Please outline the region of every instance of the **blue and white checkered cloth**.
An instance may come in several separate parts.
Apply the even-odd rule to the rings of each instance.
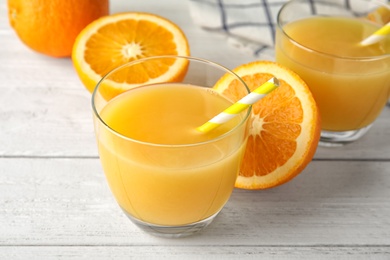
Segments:
[[[272,60],[274,56],[273,49],[278,10],[289,0],[189,0],[190,13],[195,24],[212,32],[219,32],[228,35],[230,43],[242,50],[255,56],[267,57]],[[334,2],[342,4],[354,9],[357,3],[352,0],[334,0]],[[384,3],[390,0],[371,0]],[[312,4],[316,2],[313,0]]]
[[[271,48],[273,48],[277,13],[281,7],[287,0],[199,0],[190,0],[190,11],[192,18],[196,24],[211,31],[224,33],[230,36],[230,42],[242,49],[246,49],[250,51],[255,55],[268,51]]]

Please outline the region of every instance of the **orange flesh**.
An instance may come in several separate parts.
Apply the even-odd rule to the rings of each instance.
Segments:
[[[159,26],[155,23],[144,20],[132,20],[128,19],[108,24],[99,29],[97,33],[93,35],[86,43],[85,60],[97,74],[104,75],[113,69],[125,63],[145,57],[163,55],[177,55],[177,47],[174,41],[173,34],[163,27]],[[137,68],[138,78],[129,81],[124,77],[118,79],[119,82],[143,83],[164,73],[168,70],[170,63],[154,74],[145,74],[145,69],[139,66]]]
[[[251,122],[252,126],[258,120],[262,120],[262,131],[250,134],[247,145],[247,149],[244,158],[244,164],[242,165],[240,174],[246,177],[250,177],[254,175],[263,176],[273,172],[278,167],[285,164],[295,152],[297,146],[296,141],[301,132],[301,126],[303,115],[303,110],[299,100],[295,95],[294,90],[286,83],[281,80],[281,86],[270,95],[267,96],[255,104],[252,111],[253,115]],[[263,83],[270,79],[273,75],[265,74],[255,74],[241,77],[252,90]],[[239,95],[233,82],[226,90],[224,94],[233,98]],[[280,147],[283,147],[283,152],[279,151]]]

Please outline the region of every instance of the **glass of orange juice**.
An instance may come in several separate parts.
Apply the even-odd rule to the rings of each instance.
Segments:
[[[375,24],[368,19],[368,14],[374,13],[378,6],[370,1],[361,0],[347,1],[321,0],[290,0],[278,12],[275,52],[277,62],[295,71],[309,86],[319,107],[322,120],[322,128],[320,144],[326,146],[337,146],[357,140],[367,132],[386,104],[390,91],[390,38],[388,37],[377,43],[366,46],[360,45],[361,41],[379,29],[381,25]]]
[[[190,235],[205,228],[222,209],[232,193],[245,148],[247,137],[247,123],[250,112],[249,108],[225,124],[207,133],[202,133],[196,129],[232,104],[228,97],[213,90],[213,86],[223,75],[228,74],[234,77],[237,90],[243,96],[249,93],[249,89],[241,79],[228,69],[209,61],[190,57],[165,56],[137,59],[111,71],[98,84],[92,96],[95,129],[100,159],[109,186],[120,207],[132,222],[149,233],[169,237],[178,237]]]

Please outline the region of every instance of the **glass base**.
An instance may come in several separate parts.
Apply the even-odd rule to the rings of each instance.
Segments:
[[[372,124],[365,127],[361,128],[357,130],[345,131],[338,132],[334,131],[330,131],[322,130],[319,144],[320,146],[329,147],[334,147],[341,146],[359,139],[368,132],[372,125]]]
[[[147,223],[137,219],[132,216],[123,210],[128,218],[136,225],[145,232],[155,236],[169,238],[177,238],[184,237],[192,235],[201,231],[211,223],[218,214],[218,212],[215,214],[205,219],[198,222],[185,225],[177,226],[166,226]]]

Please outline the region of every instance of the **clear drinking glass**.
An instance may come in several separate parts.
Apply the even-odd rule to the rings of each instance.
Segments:
[[[290,0],[280,9],[277,20],[276,47],[276,61],[296,72],[307,83],[313,94],[319,107],[322,120],[322,128],[320,145],[329,146],[336,146],[357,140],[367,132],[386,104],[390,93],[390,38],[369,46],[363,46],[358,43],[381,27],[367,20],[368,14],[375,12],[378,6],[370,1],[361,0],[347,1],[323,0]]]
[[[96,136],[101,163],[111,190],[119,205],[131,221],[144,230],[157,236],[177,237],[186,236],[203,229],[211,222],[224,206],[232,192],[245,149],[247,137],[247,123],[250,112],[250,108],[241,113],[238,117],[207,134],[201,133],[195,129],[232,104],[227,97],[217,93],[211,89],[223,75],[228,74],[235,78],[236,89],[244,96],[248,94],[249,90],[243,81],[231,71],[210,61],[190,57],[162,56],[136,60],[113,70],[100,81],[93,93],[92,101]],[[182,72],[173,77],[158,77],[156,72],[171,69]],[[154,78],[152,82],[142,83],[145,74],[147,79]],[[135,87],[123,92],[120,88]]]

